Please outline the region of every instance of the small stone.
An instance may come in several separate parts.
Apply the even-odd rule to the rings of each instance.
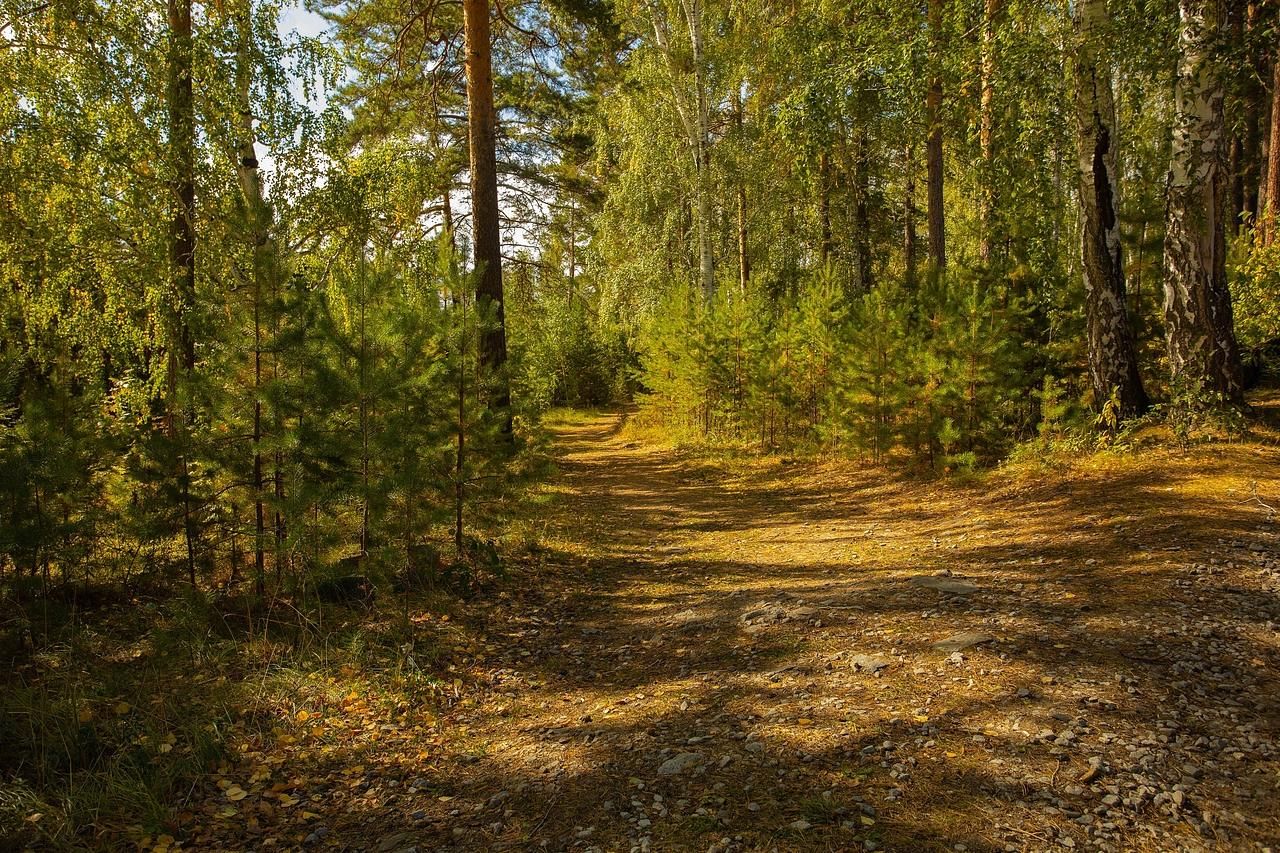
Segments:
[[[957,652],[978,645],[992,642],[996,639],[990,635],[979,633],[959,633],[931,644],[934,649],[947,652]]]
[[[658,769],[657,773],[661,776],[668,776],[679,775],[687,769],[702,764],[703,758],[701,753],[681,753],[665,761]]]
[[[890,666],[890,661],[873,655],[861,654],[857,654],[849,658],[851,664],[856,671],[872,674],[876,674]]]
[[[954,595],[966,595],[977,591],[978,587],[972,584],[944,577],[930,576],[916,576],[910,580],[915,585]]]
[[[801,832],[807,831],[811,828],[811,824],[807,820],[799,819],[789,824],[789,828],[794,831]]]

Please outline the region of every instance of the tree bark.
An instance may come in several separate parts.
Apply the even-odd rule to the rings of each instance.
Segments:
[[[854,242],[856,254],[856,285],[859,292],[864,293],[870,290],[873,285],[871,241],[871,226],[869,214],[870,174],[867,135],[865,128],[859,128],[854,135],[854,188],[855,192],[853,225],[855,231]]]
[[[193,370],[195,363],[194,341],[189,324],[189,315],[194,305],[196,236],[195,231],[195,123],[192,75],[193,51],[192,0],[168,0],[169,43],[168,66],[168,107],[169,144],[172,173],[171,184],[170,263],[176,296],[174,345],[170,353],[170,388],[175,385],[178,372]]]
[[[463,0],[466,64],[465,70],[467,91],[474,262],[480,276],[477,288],[477,306],[486,312],[488,322],[480,337],[479,347],[481,366],[491,373],[495,386],[490,407],[504,410],[510,407],[509,385],[503,371],[507,359],[496,159],[496,120],[492,74],[490,12],[488,0]],[[510,417],[506,431],[510,431]]]
[[[739,289],[744,296],[748,291],[750,275],[750,264],[748,240],[747,197],[745,174],[740,174],[736,192],[737,220],[737,244],[739,267]],[[741,95],[741,86],[734,92],[734,115],[740,142],[745,148],[745,138],[743,134],[745,119],[745,111]]]
[[[915,155],[913,146],[908,144],[905,150],[905,180],[903,205],[904,227],[903,231],[904,279],[907,288],[914,288],[916,284],[916,257],[917,247],[916,222],[914,160]]]
[[[193,36],[191,0],[168,0],[169,43],[167,61],[167,84],[168,144],[171,171],[170,273],[174,291],[173,317],[168,344],[166,430],[180,447],[177,476],[183,515],[183,524],[189,582],[196,586],[196,532],[191,489],[191,479],[186,430],[187,415],[178,402],[179,373],[190,374],[195,368],[195,347],[190,321],[195,302],[196,233],[195,228],[195,167],[196,145],[193,88]]]
[[[1082,251],[1089,365],[1095,408],[1100,410],[1114,394],[1119,403],[1118,417],[1127,420],[1146,411],[1149,401],[1141,381],[1132,330],[1128,319],[1119,225],[1116,213],[1117,197],[1115,166],[1115,113],[1110,70],[1096,52],[1098,32],[1108,21],[1106,0],[1078,0],[1075,15],[1077,45],[1075,62],[1077,138]]]
[[[942,27],[943,0],[929,0],[928,13],[933,71],[926,99],[926,117],[928,124],[928,133],[926,150],[927,180],[927,207],[929,250],[932,265],[938,272],[946,268],[946,251],[944,201],[944,179],[943,138],[941,108],[943,99],[943,82],[941,72],[943,62]]]
[[[675,47],[672,40],[669,17],[661,0],[649,0],[649,8],[655,43],[667,61],[674,107],[683,127],[695,169],[694,204],[694,221],[699,281],[705,301],[711,302],[715,293],[714,255],[712,245],[714,226],[710,179],[712,145],[710,137],[710,103],[707,88],[702,25],[703,9],[702,0],[679,0],[679,11],[689,35],[689,55]],[[681,81],[692,74],[692,92],[686,90]]]
[[[704,63],[704,43],[702,29],[702,0],[681,0],[690,36],[694,80],[696,137],[695,156],[698,181],[698,237],[700,277],[705,299],[710,303],[715,293],[714,260],[712,247],[713,217],[710,179],[711,157],[709,101]]]
[[[1263,194],[1265,201],[1265,207],[1260,217],[1259,227],[1261,240],[1264,245],[1270,245],[1276,240],[1277,218],[1280,214],[1280,156],[1268,156]],[[1277,51],[1272,60],[1272,80],[1268,146],[1269,153],[1280,151],[1280,51]]]
[[[244,234],[252,259],[252,307],[254,331],[253,374],[252,487],[254,491],[255,519],[254,555],[256,592],[260,597],[265,594],[265,565],[266,519],[263,441],[263,416],[262,393],[263,360],[262,311],[264,292],[274,279],[273,252],[270,235],[272,214],[265,200],[256,153],[251,91],[254,65],[252,22],[252,0],[244,0],[237,12],[238,42],[235,71],[237,99],[237,140],[236,165],[244,218]],[[280,472],[278,459],[274,479],[278,491]],[[276,572],[279,576],[278,550]]]
[[[1003,0],[985,0],[982,39],[980,112],[979,144],[983,167],[980,195],[981,234],[979,248],[979,256],[982,264],[990,264],[992,252],[995,213],[998,203],[998,189],[995,182],[994,167],[995,87],[997,41],[996,36],[998,22],[1003,9]]]
[[[831,172],[829,152],[824,148],[819,155],[818,184],[818,207],[820,234],[819,253],[821,263],[825,265],[830,261],[833,247],[833,243],[830,210]]]
[[[1180,0],[1179,56],[1171,160],[1167,189],[1164,310],[1170,366],[1174,384],[1213,395],[1233,404],[1243,404],[1243,378],[1225,269],[1225,230],[1228,178],[1225,167],[1226,141],[1223,108],[1223,88],[1212,49],[1223,19],[1221,0]]]

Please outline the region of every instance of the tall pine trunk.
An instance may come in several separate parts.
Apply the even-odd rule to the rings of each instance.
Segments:
[[[1115,395],[1119,403],[1118,417],[1129,418],[1142,414],[1150,404],[1140,377],[1132,330],[1128,319],[1119,225],[1116,212],[1117,200],[1115,169],[1115,114],[1110,71],[1095,49],[1108,19],[1106,0],[1079,0],[1076,7],[1077,50],[1075,67],[1077,136],[1083,272],[1084,276],[1088,356],[1095,407],[1100,408]]]
[[[932,74],[926,100],[926,117],[928,128],[926,152],[928,241],[930,257],[933,267],[940,272],[946,265],[946,251],[944,197],[944,162],[942,121],[943,81],[942,77],[943,53],[942,24],[943,0],[928,0],[928,19],[931,47]]]
[[[853,165],[855,198],[853,214],[855,235],[854,244],[856,255],[856,287],[860,293],[867,293],[874,285],[872,268],[871,229],[869,210],[870,184],[870,160],[868,149],[867,130],[860,126],[854,133],[854,161]]]
[[[1271,102],[1268,141],[1268,149],[1271,154],[1268,158],[1262,195],[1265,199],[1265,207],[1260,216],[1259,235],[1263,245],[1271,245],[1277,238],[1277,217],[1280,217],[1280,156],[1275,156],[1275,152],[1280,151],[1280,50],[1272,58],[1272,73]]]
[[[488,322],[481,333],[479,343],[481,366],[490,373],[496,387],[491,399],[492,407],[499,410],[509,410],[510,398],[509,385],[503,371],[507,359],[496,159],[496,124],[491,55],[490,9],[487,0],[463,0],[465,41],[472,213],[474,237],[474,262],[481,275],[476,292],[478,308],[486,313]],[[507,414],[505,431],[510,434],[510,418]]]
[[[195,117],[193,91],[193,36],[191,0],[168,0],[169,42],[167,64],[167,83],[168,143],[171,173],[170,268],[174,292],[173,316],[168,351],[168,394],[166,418],[170,435],[181,448],[177,474],[182,510],[188,574],[192,585],[196,585],[195,526],[187,435],[187,415],[178,399],[179,375],[190,375],[195,366],[195,347],[190,321],[195,302],[196,233],[195,228]]]
[[[1003,6],[1003,0],[985,0],[982,38],[979,142],[982,164],[980,199],[981,232],[979,248],[979,257],[983,264],[991,263],[995,214],[998,202],[998,190],[995,179],[994,168],[995,153],[994,144],[995,116],[995,77],[997,65],[997,27]]]
[[[904,277],[907,288],[913,288],[916,284],[916,256],[917,248],[915,190],[915,156],[914,147],[908,143],[904,152],[905,170],[903,209],[904,224],[903,229]]]
[[[1243,404],[1243,380],[1225,268],[1228,176],[1224,165],[1227,139],[1224,124],[1222,83],[1213,50],[1222,20],[1222,0],[1180,0],[1179,57],[1170,171],[1168,177],[1165,252],[1165,317],[1170,368],[1175,384],[1216,395],[1228,403]]]

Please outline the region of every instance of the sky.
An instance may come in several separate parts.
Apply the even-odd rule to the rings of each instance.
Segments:
[[[308,11],[300,0],[296,0],[293,3],[286,5],[282,11],[279,22],[279,30],[282,35],[295,31],[304,36],[315,36],[321,34],[326,28],[326,23],[318,14]]]

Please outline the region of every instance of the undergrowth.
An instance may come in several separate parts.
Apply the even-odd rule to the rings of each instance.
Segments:
[[[95,849],[148,840],[148,848],[180,832],[192,796],[221,778],[247,743],[280,738],[281,722],[296,721],[302,707],[327,708],[348,716],[355,695],[363,708],[435,708],[458,691],[447,671],[454,656],[476,646],[468,628],[451,618],[455,598],[443,591],[389,594],[370,604],[312,604],[303,608],[281,601],[270,605],[188,591],[158,602],[124,598],[98,611],[66,611],[60,620],[42,625],[11,648],[16,660],[0,696],[0,849]],[[340,734],[313,727],[286,746],[340,746]]]

